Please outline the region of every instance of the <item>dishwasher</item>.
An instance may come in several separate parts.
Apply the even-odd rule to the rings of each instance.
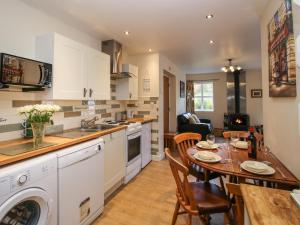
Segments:
[[[102,213],[104,206],[104,142],[102,138],[97,138],[62,150],[57,153],[58,159],[58,225],[88,225]]]

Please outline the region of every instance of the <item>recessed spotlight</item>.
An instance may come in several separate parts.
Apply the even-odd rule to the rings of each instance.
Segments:
[[[215,16],[212,14],[208,14],[206,17],[206,19],[211,19]]]
[[[215,42],[213,40],[210,40],[209,42],[212,46]]]
[[[150,48],[147,50],[150,52],[152,52],[152,49]]]
[[[131,33],[128,31],[126,31],[123,33],[127,36]]]

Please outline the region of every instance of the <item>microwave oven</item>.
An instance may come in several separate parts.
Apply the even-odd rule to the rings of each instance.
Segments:
[[[52,85],[52,65],[47,63],[42,62],[24,58],[8,54],[2,53],[0,55],[0,88],[5,88],[10,86],[8,85],[15,85],[27,87],[43,88],[48,87],[49,89]]]

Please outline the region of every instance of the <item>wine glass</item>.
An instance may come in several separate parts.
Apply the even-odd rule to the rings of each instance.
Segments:
[[[237,142],[239,141],[239,137],[238,133],[233,132],[231,135],[231,141],[234,147],[232,151],[235,152],[237,152],[238,151],[236,147]]]
[[[232,161],[230,153],[230,145],[229,140],[225,140],[225,143],[223,143],[224,157],[224,163],[231,163]]]
[[[206,136],[207,142],[209,145],[211,149],[215,143],[215,136],[213,134],[209,134]]]
[[[264,163],[268,165],[269,165],[273,164],[269,161],[268,160],[268,156],[270,152],[270,148],[267,146],[263,145],[262,147],[261,145],[261,150],[264,155],[264,159],[265,159]]]

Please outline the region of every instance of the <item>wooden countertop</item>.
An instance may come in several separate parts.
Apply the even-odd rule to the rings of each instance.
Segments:
[[[300,224],[300,208],[298,208],[295,202],[291,199],[289,191],[268,188],[251,185],[241,184],[241,189],[243,197],[244,202],[248,213],[251,225],[293,225]]]
[[[128,120],[128,121],[133,122],[139,122],[143,124],[146,123],[152,122],[152,121],[156,119],[154,118],[131,118],[129,119]]]
[[[50,136],[46,136],[44,141],[46,142],[55,143],[55,145],[50,146],[31,151],[13,156],[9,156],[0,154],[0,167],[6,165],[18,162],[19,161],[27,159],[47,153],[55,151],[83,142],[93,139],[121,130],[126,129],[126,126],[121,125],[123,126],[119,126],[103,131],[94,132],[85,136],[78,138],[66,138]],[[32,141],[32,139],[19,139],[15,140],[0,142],[1,149],[3,147],[17,145],[27,143]]]

